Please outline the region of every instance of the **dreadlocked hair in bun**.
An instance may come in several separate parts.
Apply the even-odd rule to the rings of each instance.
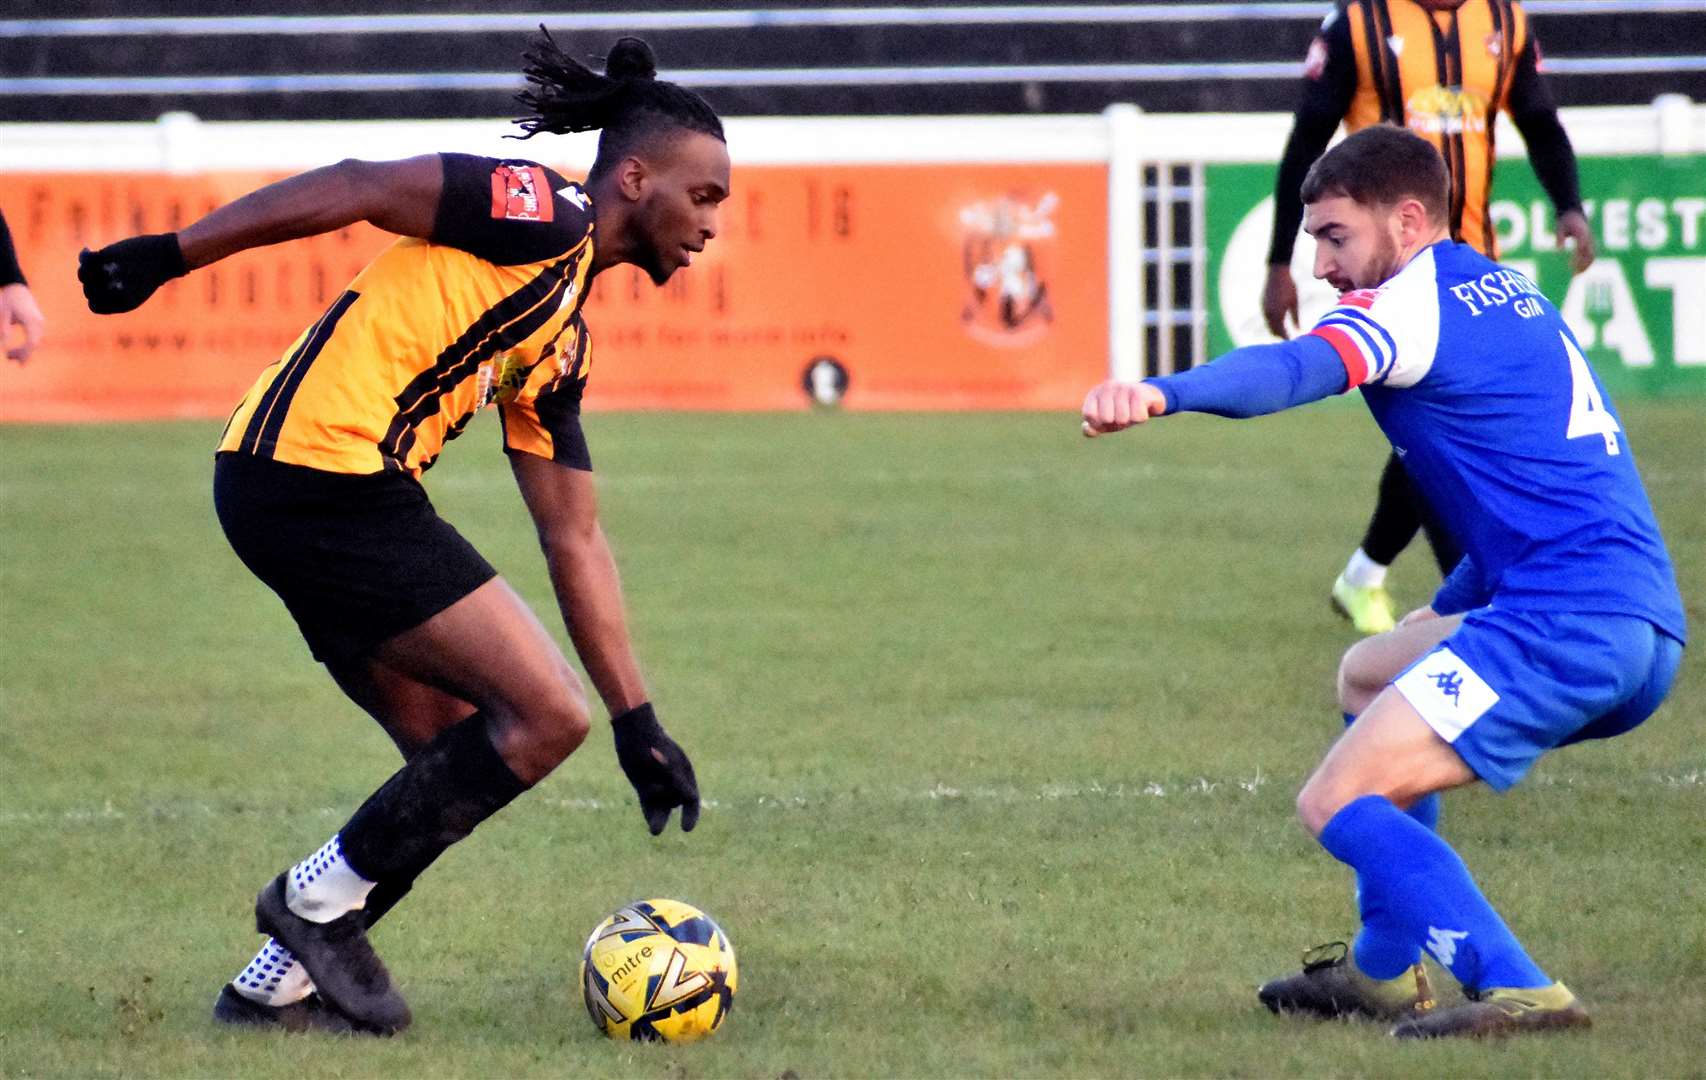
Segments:
[[[563,52],[543,25],[539,36],[525,52],[523,73],[530,87],[516,98],[530,113],[515,121],[525,133],[514,137],[524,139],[540,133],[558,134],[596,130],[602,131],[592,177],[654,135],[672,130],[689,130],[724,138],[722,126],[714,110],[696,94],[676,84],[657,80],[655,55],[643,39],[620,37],[608,54],[602,75]]]
[[[633,37],[621,37],[615,44],[606,58],[605,73],[609,79],[618,80],[655,79],[657,73],[655,56],[650,48],[643,40]]]

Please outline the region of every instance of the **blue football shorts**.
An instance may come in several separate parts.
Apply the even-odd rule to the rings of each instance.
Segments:
[[[1623,734],[1650,717],[1669,692],[1679,667],[1683,645],[1642,618],[1625,615],[1503,610],[1486,606],[1468,613],[1456,631],[1397,677],[1392,685],[1487,784],[1501,792],[1516,784],[1543,753],[1560,745]]]

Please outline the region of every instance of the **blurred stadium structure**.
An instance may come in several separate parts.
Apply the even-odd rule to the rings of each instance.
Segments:
[[[851,350],[852,404],[867,407],[1047,407],[1083,374],[1077,354],[1122,374],[1175,370],[1252,339],[1272,177],[1295,101],[1302,59],[1328,1],[872,6],[589,0],[559,13],[499,0],[472,14],[436,0],[384,5],[276,0],[236,16],[215,0],[61,1],[51,17],[0,19],[0,191],[25,243],[107,242],[128,230],[110,203],[131,199],[135,228],[171,228],[171,214],[208,197],[203,187],[153,199],[168,217],[144,222],[143,196],[116,189],[102,202],[49,193],[54,171],[259,175],[304,169],[345,156],[385,157],[443,149],[540,156],[571,169],[589,160],[590,141],[554,140],[553,146],[501,142],[519,80],[515,59],[540,21],[585,53],[631,31],[654,43],[667,76],[700,89],[725,115],[742,182],[717,260],[671,310],[639,295],[610,297],[597,321],[604,341],[655,376],[621,389],[602,381],[605,406],[800,407],[799,375],[820,351]],[[1603,258],[1587,278],[1572,280],[1550,245],[1549,208],[1525,165],[1501,169],[1494,208],[1504,253],[1560,301],[1596,363],[1626,388],[1697,392],[1706,385],[1706,109],[1706,35],[1706,0],[1524,0],[1546,49],[1546,70],[1577,148]],[[890,303],[939,313],[926,334],[916,314],[849,346],[845,326]],[[845,247],[807,250],[758,232],[759,221],[818,222]],[[824,299],[842,277],[768,276],[775,265],[834,265],[865,294],[839,306]],[[764,394],[732,393],[683,372],[763,367]],[[705,339],[665,343],[663,320],[709,325]],[[935,255],[869,234],[881,229],[934,240]],[[312,296],[301,296],[280,327],[313,320]],[[1501,117],[1500,156],[1521,156],[1522,142]],[[32,391],[15,384],[0,396],[0,419]],[[921,274],[922,258],[944,281],[879,281]],[[270,310],[265,289],[247,288],[252,308]],[[199,314],[226,318],[229,294]],[[344,273],[313,263],[304,274]]]
[[[1291,102],[1301,60],[1329,0],[1098,4],[812,5],[773,0],[586,1],[552,12],[523,0],[421,0],[379,4],[348,0],[278,0],[235,7],[217,0],[58,0],[51,17],[0,20],[0,120],[143,120],[174,109],[189,109],[208,119],[307,119],[505,115],[514,84],[513,59],[539,21],[565,36],[600,42],[628,32],[644,34],[677,80],[701,89],[718,109],[730,115],[1081,113],[1128,101],[1151,111],[1266,111]],[[1706,99],[1706,5],[1694,0],[1527,0],[1548,51],[1552,80],[1561,105],[1645,103],[1664,91]]]

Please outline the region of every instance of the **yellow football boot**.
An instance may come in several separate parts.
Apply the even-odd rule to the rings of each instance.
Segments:
[[[1591,1027],[1591,1018],[1579,1001],[1560,981],[1543,988],[1493,988],[1469,995],[1470,1001],[1462,1005],[1439,1010],[1398,1024],[1390,1032],[1396,1038],[1499,1037],[1545,1031]]]
[[[1294,1013],[1326,1018],[1361,1017],[1387,1021],[1411,1018],[1433,1008],[1435,1004],[1427,974],[1420,963],[1391,979],[1379,980],[1365,974],[1355,966],[1345,942],[1334,942],[1307,950],[1303,955],[1304,968],[1300,973],[1272,980],[1258,988],[1258,999],[1274,1013]]]
[[[1352,586],[1341,573],[1334,583],[1331,594],[1332,606],[1362,634],[1371,635],[1388,632],[1395,628],[1396,620],[1393,602],[1383,585],[1364,587]]]

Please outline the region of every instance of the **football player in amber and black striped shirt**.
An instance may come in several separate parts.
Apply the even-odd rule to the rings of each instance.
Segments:
[[[1506,111],[1526,143],[1533,168],[1555,207],[1559,237],[1573,246],[1573,268],[1580,273],[1595,257],[1591,233],[1582,211],[1575,156],[1540,69],[1540,45],[1518,0],[1337,0],[1306,57],[1304,90],[1276,182],[1274,227],[1262,310],[1275,337],[1286,338],[1286,315],[1297,321],[1297,293],[1289,267],[1304,208],[1299,190],[1310,165],[1319,158],[1342,121],[1350,133],[1381,122],[1403,126],[1430,142],[1444,159],[1451,182],[1450,236],[1497,260],[1497,245],[1490,217],[1496,117]],[[1377,505],[1360,546],[1331,590],[1333,603],[1363,633],[1385,632],[1394,626],[1393,605],[1384,588],[1386,568],[1424,527],[1442,573],[1449,572],[1461,556],[1460,548],[1417,495],[1396,455],[1389,456],[1380,484]]]
[[[219,518],[239,558],[282,599],[335,682],[389,733],[407,760],[319,851],[278,876],[257,898],[257,924],[270,936],[258,956],[219,995],[213,1015],[224,1023],[396,1033],[410,1023],[409,1009],[364,935],[446,848],[552,771],[587,735],[590,711],[575,674],[539,620],[471,545],[436,514],[417,478],[481,408],[496,406],[512,471],[536,524],[560,606],[577,652],[611,716],[619,758],[654,835],[680,806],[682,828],[693,829],[701,805],[690,760],[658,723],[627,632],[616,566],[600,525],[579,405],[593,362],[582,306],[591,278],[617,263],[637,264],[661,285],[714,236],[731,169],[719,118],[697,95],[657,78],[650,49],[633,37],[618,41],[600,75],[568,57],[545,35],[528,53],[525,133],[601,130],[597,159],[583,184],[533,162],[443,154],[392,162],[345,161],[262,188],[176,233],[133,238],[82,256],[79,274],[93,311],[130,311],[165,281],[242,250],[369,222],[400,237],[363,270],[276,363],[264,370],[232,414],[217,448],[214,493]]]

